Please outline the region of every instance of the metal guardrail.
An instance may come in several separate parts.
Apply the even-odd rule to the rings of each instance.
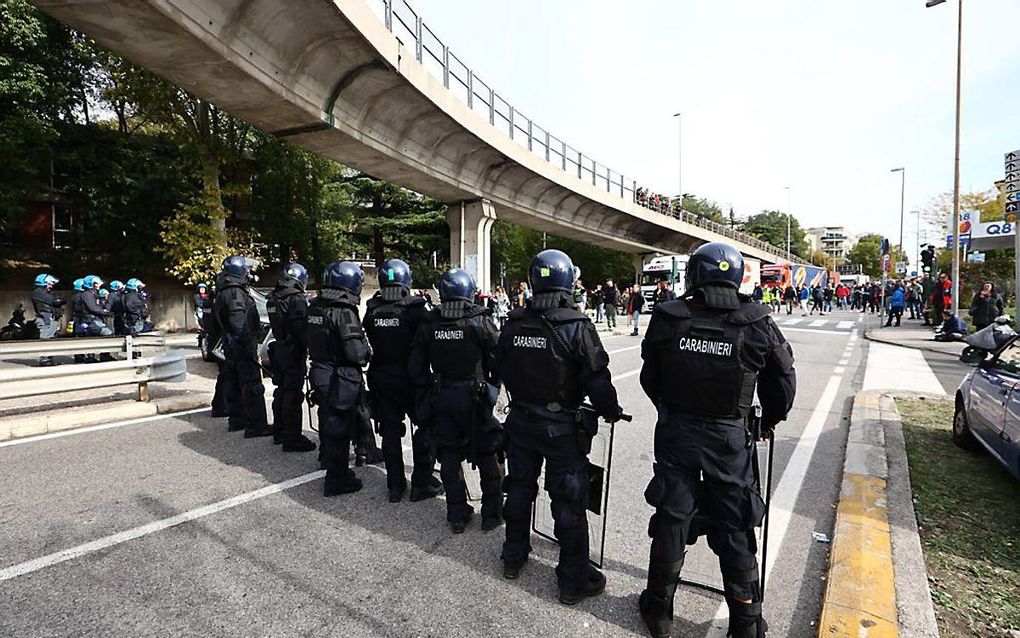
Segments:
[[[46,367],[36,367],[0,370],[0,400],[59,393],[70,391],[133,384],[139,384],[139,400],[148,401],[147,383],[152,381],[183,382],[187,377],[186,356],[183,350],[174,350],[158,356],[100,363]]]
[[[129,358],[136,351],[155,348],[164,349],[167,344],[164,333],[143,333],[136,336],[59,338],[44,340],[19,340],[0,343],[0,360],[9,359],[17,355],[44,356],[85,354],[125,353]]]
[[[665,206],[677,212],[666,211],[638,199],[638,182],[590,158],[526,117],[485,83],[438,38],[406,0],[374,0],[374,6],[381,10],[380,19],[401,45],[413,50],[416,59],[472,110],[488,119],[489,124],[506,134],[524,148],[567,173],[644,207],[698,226],[778,256],[790,256],[788,252],[750,235],[742,233],[669,204]]]

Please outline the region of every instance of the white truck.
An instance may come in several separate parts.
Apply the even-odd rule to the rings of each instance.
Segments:
[[[666,281],[677,297],[681,296],[685,291],[685,279],[689,255],[665,255],[654,257],[644,265],[640,280],[642,294],[648,303],[653,303],[654,294],[660,281]],[[761,282],[761,262],[757,259],[745,257],[744,262],[744,276],[740,289],[741,293],[749,295],[753,292],[755,286]]]

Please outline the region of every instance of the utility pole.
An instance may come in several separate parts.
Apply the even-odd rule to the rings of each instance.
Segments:
[[[682,113],[678,112],[673,115],[678,119],[678,196],[680,199],[680,205],[683,206],[682,170]]]

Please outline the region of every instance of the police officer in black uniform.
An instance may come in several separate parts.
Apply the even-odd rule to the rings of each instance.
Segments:
[[[475,510],[467,502],[467,492],[460,462],[466,458],[479,468],[482,494],[482,530],[496,529],[502,521],[501,471],[496,452],[501,438],[500,428],[492,414],[498,389],[498,378],[495,374],[494,357],[498,336],[490,311],[474,303],[475,285],[470,273],[454,267],[442,276],[439,287],[441,307],[433,312],[417,334],[409,365],[412,381],[428,397],[419,402],[419,415],[428,425],[441,467],[441,477],[447,500],[447,519],[454,533],[463,533]],[[422,417],[421,408],[432,411],[430,417]]]
[[[569,257],[559,250],[545,250],[534,257],[529,267],[529,281],[534,294],[525,307],[512,310],[500,336],[497,360],[499,373],[510,397],[510,410],[505,426],[509,439],[505,505],[506,537],[502,552],[505,578],[516,579],[530,552],[530,529],[532,506],[538,491],[538,478],[544,461],[546,465],[545,487],[550,495],[555,535],[561,547],[557,572],[560,602],[571,605],[605,590],[606,577],[589,564],[589,541],[586,511],[588,502],[589,480],[587,455],[594,432],[588,431],[579,423],[578,409],[587,394],[598,413],[611,422],[617,420],[622,413],[608,367],[609,358],[588,316],[576,309],[573,300],[574,267]]]
[[[435,462],[424,430],[414,417],[414,393],[408,370],[411,349],[419,327],[426,321],[429,309],[425,298],[411,294],[412,274],[407,263],[399,259],[389,259],[379,270],[380,291],[368,301],[364,327],[373,349],[372,364],[368,371],[368,384],[372,398],[372,411],[378,424],[387,476],[389,502],[399,502],[407,488],[401,440],[406,433],[405,414],[417,427],[411,439],[414,465],[411,478],[410,501],[418,501],[442,494],[442,485],[433,475]]]
[[[794,399],[796,383],[792,349],[771,318],[769,310],[737,292],[744,274],[742,254],[725,243],[708,243],[696,250],[687,264],[685,295],[680,299],[656,305],[642,347],[641,387],[659,410],[654,442],[655,456],[654,475],[645,492],[646,501],[656,509],[649,524],[651,543],[647,585],[639,600],[640,611],[652,635],[658,638],[671,635],[674,596],[683,564],[685,546],[695,540],[691,524],[696,514],[705,524],[710,547],[719,559],[730,616],[728,637],[761,638],[767,629],[761,614],[761,596],[754,528],[762,523],[764,507],[752,466],[754,443],[746,425],[756,387],[762,410],[762,432],[768,433],[786,417]]]
[[[305,291],[308,275],[306,268],[298,263],[291,263],[285,266],[275,287],[267,296],[267,311],[274,338],[268,349],[272,378],[275,385],[272,406],[274,420],[273,429],[274,444],[282,444],[283,452],[305,452],[315,450],[317,445],[302,434],[302,408],[305,400],[303,388],[307,367],[307,353],[306,332],[308,305]]]
[[[42,273],[35,278],[31,300],[36,318],[36,323],[40,333],[39,338],[45,340],[52,339],[56,337],[63,311],[62,306],[66,303],[52,292],[54,287],[59,282],[57,278],[47,273]],[[40,356],[38,360],[40,366],[49,366],[54,365],[52,358],[48,356]]]
[[[330,264],[323,274],[321,291],[308,307],[307,346],[312,363],[309,373],[313,402],[318,405],[319,433],[322,450],[321,460],[325,467],[324,497],[356,492],[362,488],[362,482],[349,466],[352,439],[357,435],[357,412],[364,394],[363,367],[371,360],[372,351],[357,314],[364,275],[359,265],[343,260]]]
[[[224,260],[222,271],[217,280],[220,284],[214,304],[214,315],[221,329],[225,361],[219,375],[227,377],[220,388],[229,393],[225,400],[228,413],[228,431],[244,430],[245,439],[273,434],[268,426],[264,398],[264,390],[257,350],[260,325],[258,310],[249,290],[251,274],[252,261],[242,256],[231,256]]]

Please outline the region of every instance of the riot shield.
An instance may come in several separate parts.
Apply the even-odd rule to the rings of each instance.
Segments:
[[[604,562],[606,527],[614,432],[614,425],[600,420],[597,433],[592,439],[589,457],[589,500],[586,513],[588,523],[589,545],[589,561],[600,569]],[[539,478],[539,491],[533,506],[532,529],[538,535],[554,542],[554,523],[551,511],[551,502],[548,494],[545,490],[544,466]]]
[[[723,594],[723,585],[718,558],[709,547],[706,536],[699,536],[692,545],[688,545],[682,572],[681,584]],[[755,475],[758,479],[758,488],[767,506],[769,503],[768,488],[771,484],[769,455],[774,442],[770,436],[769,441],[758,442],[752,461],[755,465]],[[766,513],[761,526],[755,529],[758,551],[757,556],[763,583],[766,564],[764,560],[767,549],[767,532],[769,520],[769,508],[766,506]]]

